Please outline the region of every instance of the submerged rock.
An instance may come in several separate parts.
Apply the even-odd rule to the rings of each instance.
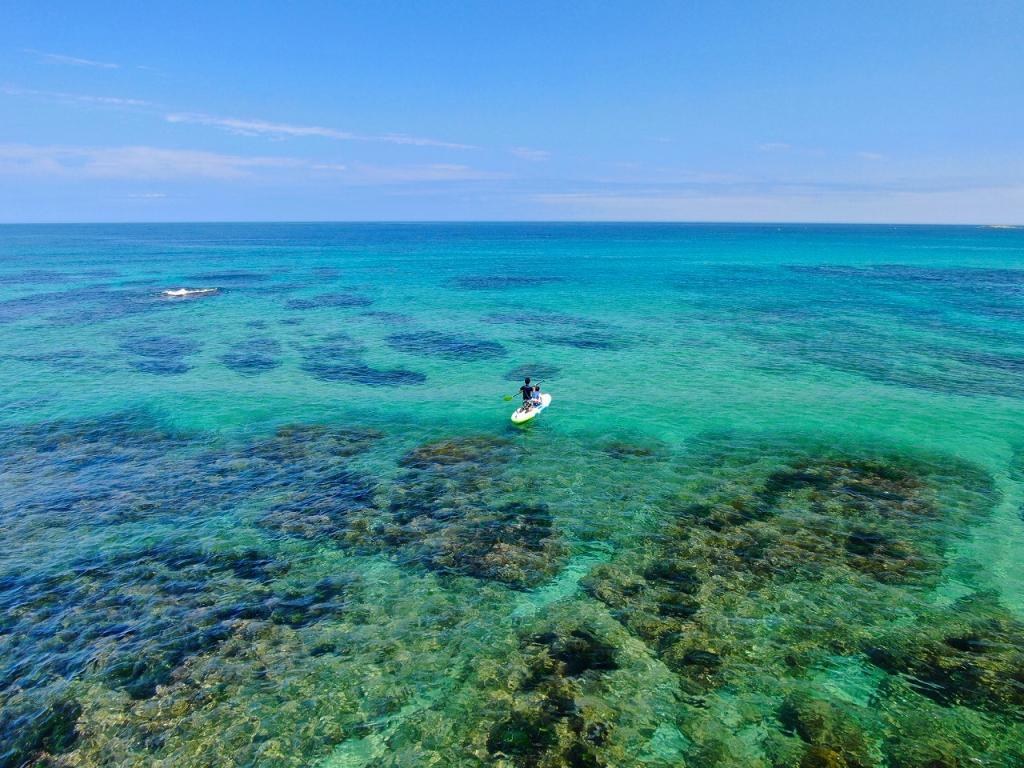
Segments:
[[[604,675],[618,668],[614,648],[603,640],[590,628],[583,626],[557,625],[549,631],[524,638],[523,653],[524,665],[516,669],[507,681],[510,697],[506,705],[509,712],[493,724],[487,737],[486,747],[490,760],[520,766],[614,766],[614,754],[603,753],[615,726],[614,712],[598,702]]]
[[[442,573],[471,576],[522,588],[534,587],[559,572],[565,553],[547,505],[501,499],[515,470],[512,460],[517,449],[507,441],[490,437],[470,437],[427,444],[414,449],[399,461],[405,472],[390,491],[390,500],[382,515],[369,520],[355,537],[360,543],[394,550],[403,562],[416,563]]]
[[[37,766],[47,765],[47,756],[60,755],[71,750],[78,738],[77,722],[82,712],[82,706],[70,698],[56,698],[37,712],[25,711],[16,712],[6,708],[0,711],[0,766],[14,768],[29,765]]]
[[[260,526],[301,538],[342,538],[348,528],[351,515],[367,507],[371,502],[375,485],[370,479],[351,469],[344,460],[365,450],[382,436],[378,431],[299,425],[281,427],[273,438],[256,444],[242,454],[253,462],[246,470],[264,490],[275,490],[274,500],[259,521]],[[227,471],[238,472],[238,467],[230,467]]]
[[[913,628],[902,628],[888,632],[866,651],[871,662],[887,672],[904,675],[912,688],[922,695],[944,706],[964,705],[994,712],[1024,713],[1024,624],[1001,607],[994,595],[983,593],[962,598],[945,611],[935,611],[923,616]]]
[[[153,698],[198,657],[213,654],[251,621],[298,629],[343,616],[355,582],[343,574],[305,586],[291,578],[288,588],[279,585],[291,562],[260,546],[231,548],[165,535],[182,519],[189,530],[200,530],[205,517],[218,517],[241,506],[264,506],[266,527],[283,532],[295,519],[319,536],[342,531],[347,511],[370,500],[373,485],[346,464],[381,436],[374,431],[302,425],[283,427],[272,437],[214,452],[186,437],[163,433],[141,414],[120,414],[105,419],[46,423],[34,427],[0,429],[0,477],[10,490],[0,501],[0,511],[9,530],[30,541],[44,529],[48,536],[67,536],[67,529],[84,528],[84,542],[98,534],[107,540],[122,541],[120,530],[105,535],[102,528],[145,520],[165,534],[142,546],[122,544],[116,550],[38,565],[25,575],[7,573],[0,577],[0,646],[6,662],[0,670],[0,710],[13,712],[13,697],[22,697],[29,712],[51,707],[54,681],[93,680],[141,702]],[[52,752],[69,740],[48,725],[28,749]],[[132,526],[123,541],[132,542],[138,534]],[[310,520],[326,515],[326,527]]]
[[[962,466],[964,488],[944,495],[937,489],[956,475],[944,475],[940,481],[899,462],[826,457],[818,460],[800,458],[740,484],[733,480],[665,505],[672,517],[642,558],[597,566],[581,585],[680,676],[688,693],[700,694],[766,669],[783,678],[833,654],[857,654],[873,637],[873,627],[885,626],[891,610],[905,611],[916,602],[905,592],[885,593],[881,586],[917,588],[935,583],[944,565],[942,556],[951,525],[961,516],[984,514],[991,499],[972,496],[977,477]]]
[[[798,736],[806,745],[800,763],[801,768],[873,768],[876,764],[863,729],[856,722],[852,714],[835,702],[799,692],[788,695],[779,710],[778,719],[785,730]]]

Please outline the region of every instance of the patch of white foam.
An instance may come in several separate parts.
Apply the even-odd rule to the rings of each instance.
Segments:
[[[219,288],[179,288],[175,289],[168,289],[161,292],[163,296],[171,298],[195,298],[204,296],[215,295],[221,292]]]

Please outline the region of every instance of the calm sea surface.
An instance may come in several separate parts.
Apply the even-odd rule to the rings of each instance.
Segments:
[[[1024,765],[1024,230],[965,227],[646,225],[233,225],[0,226],[0,766],[557,766],[941,768]],[[530,374],[555,400],[527,427],[514,428],[507,396]],[[178,299],[164,290],[217,288]]]

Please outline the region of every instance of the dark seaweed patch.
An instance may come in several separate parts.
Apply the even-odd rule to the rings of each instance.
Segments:
[[[611,326],[607,323],[594,319],[581,316],[553,312],[524,310],[519,312],[509,313],[492,313],[483,317],[482,321],[492,324],[516,325],[529,328],[536,332],[553,329],[560,331],[612,331]]]
[[[400,461],[406,471],[392,490],[391,502],[383,513],[370,519],[361,528],[368,544],[398,551],[403,561],[420,564],[434,571],[496,581],[518,588],[533,587],[554,575],[560,567],[565,553],[550,513],[545,504],[495,501],[494,496],[507,472],[511,472],[512,445],[504,440],[480,437],[430,443],[413,450]]]
[[[400,368],[388,369],[375,368],[362,362],[338,363],[307,361],[301,367],[303,371],[323,381],[350,383],[382,387],[417,385],[425,382],[427,377],[423,373]]]
[[[365,346],[344,332],[339,332],[324,337],[320,342],[305,349],[303,362],[301,366],[303,371],[323,381],[360,384],[370,386],[384,387],[417,385],[426,382],[426,376],[422,373],[400,368],[381,369],[371,366],[362,359]]]
[[[168,307],[167,303],[161,301],[149,291],[135,290],[115,290],[104,287],[90,286],[57,291],[38,293],[0,301],[0,323],[7,323],[36,318],[46,319],[50,325],[65,325],[97,322],[128,317]]]
[[[0,713],[0,765],[4,768],[19,768],[26,765],[47,765],[45,755],[56,755],[68,752],[78,739],[77,722],[83,709],[74,699],[59,697],[53,699],[39,711],[18,711],[5,708]]]
[[[629,346],[628,341],[622,337],[611,333],[594,331],[589,332],[558,334],[542,334],[537,337],[540,341],[550,344],[584,350],[592,350],[613,351],[625,349]]]
[[[348,467],[345,459],[365,450],[381,435],[368,431],[295,426],[281,428],[274,438],[255,445],[243,455],[252,462],[253,482],[275,489],[275,501],[258,523],[263,527],[301,538],[338,538],[345,533],[351,514],[366,507],[371,501],[374,486],[369,480]],[[293,476],[289,468],[298,465],[302,470],[300,476]]]
[[[194,341],[178,337],[164,336],[148,336],[127,339],[121,343],[121,349],[133,357],[129,363],[133,369],[143,373],[159,375],[179,375],[190,371],[190,366],[185,362],[185,357],[193,354],[200,349],[200,344]]]
[[[536,363],[519,366],[506,372],[504,378],[509,381],[522,382],[526,377],[530,377],[534,382],[541,382],[557,378],[561,371],[559,367],[554,365],[542,363]]]
[[[70,349],[63,349],[43,352],[39,352],[1,356],[0,359],[6,359],[47,366],[63,371],[72,372],[92,371],[97,372],[112,372],[117,369],[109,363],[111,355],[103,354],[97,354],[88,350]]]
[[[878,598],[878,584],[913,589],[937,583],[952,515],[961,516],[962,524],[990,508],[990,479],[969,466],[952,463],[935,476],[923,467],[895,461],[822,457],[795,461],[767,473],[743,491],[726,481],[721,495],[712,491],[672,508],[676,518],[639,563],[599,565],[583,582],[584,588],[645,642],[685,683],[684,689],[696,695],[727,683],[731,674],[746,675],[745,649],[754,641],[751,628],[722,619],[726,615],[768,612],[779,627],[770,635],[758,636],[760,670],[779,665],[779,673],[811,663],[816,654],[859,653],[866,625],[885,626],[890,619],[886,603]],[[792,589],[810,595],[821,584],[843,583],[844,599],[824,617],[819,613],[832,605],[829,596],[818,596],[816,609],[805,617],[797,606],[782,608],[773,596]],[[825,635],[814,633],[820,623],[828,621],[831,630]],[[950,478],[964,484],[953,490]],[[946,488],[940,504],[938,488]]]
[[[396,350],[412,354],[456,360],[471,361],[487,359],[506,355],[506,348],[498,342],[434,331],[420,331],[388,335],[387,343]]]
[[[904,629],[887,633],[867,650],[867,657],[873,664],[890,673],[904,675],[910,686],[920,694],[944,706],[964,705],[990,711],[1018,714],[1024,706],[1024,625],[1001,606],[993,594],[981,593],[962,598],[949,608],[924,617],[912,631]]]
[[[531,638],[531,643],[545,647],[550,658],[559,665],[559,673],[566,677],[577,677],[591,671],[610,671],[618,668],[615,647],[605,642],[588,629],[579,627],[571,630],[567,633],[548,632],[536,635]]]
[[[561,282],[563,278],[551,276],[523,275],[481,275],[477,276],[465,276],[454,279],[451,283],[456,287],[468,290],[504,290],[533,287]]]
[[[303,310],[325,308],[339,308],[364,307],[372,304],[372,300],[362,295],[350,293],[334,293],[322,295],[307,299],[292,299],[285,303],[286,309],[297,310]]]
[[[143,357],[129,362],[130,366],[137,372],[156,375],[180,375],[188,372],[192,368],[181,359],[175,359],[163,360]]]
[[[0,273],[0,285],[33,285],[66,282],[74,277],[64,273],[46,270],[24,270],[24,271],[12,273]]]
[[[620,440],[611,440],[601,445],[601,451],[611,457],[618,459],[647,459],[659,457],[665,449],[662,445],[648,442],[642,443],[637,443]]]
[[[847,708],[821,697],[802,692],[794,692],[785,699],[778,712],[778,719],[785,732],[799,738],[804,744],[800,765],[809,768],[840,766],[844,768],[872,768],[877,762],[872,756],[865,733]]]
[[[813,266],[794,265],[789,267],[792,271],[801,273],[827,277],[842,277],[873,281],[902,282],[947,285],[960,288],[965,285],[986,286],[1024,286],[1024,270],[1018,269],[955,267],[924,267],[894,264],[863,267],[823,265]]]
[[[411,323],[415,319],[410,315],[396,312],[382,311],[367,311],[360,313],[360,316],[378,320],[384,324],[393,325],[406,325]]]
[[[103,658],[102,675],[137,699],[150,697],[186,657],[220,643],[232,630],[221,622],[223,608],[210,599],[212,583],[221,581],[224,575],[250,580],[265,581],[287,571],[287,566],[254,550],[219,554],[163,544],[112,557],[100,557],[72,562],[65,571],[46,578],[24,578],[12,580],[0,586],[0,602],[6,613],[0,624],[5,631],[32,631],[47,652],[19,670],[17,679],[19,686],[54,675],[71,676],[87,671],[95,655]],[[0,683],[1,689],[15,682],[13,678]],[[118,585],[132,585],[131,589],[118,589]]]
[[[280,366],[281,361],[273,356],[281,352],[281,345],[276,339],[269,337],[252,337],[236,344],[231,350],[220,357],[220,361],[227,367],[243,375],[253,375],[265,372]]]
[[[506,713],[490,729],[486,743],[491,761],[507,762],[516,766],[570,766],[578,768],[608,766],[614,764],[602,756],[602,749],[608,742],[614,726],[610,713],[594,703],[594,699],[601,696],[605,673],[617,669],[614,649],[588,627],[566,621],[553,624],[549,631],[522,638],[521,645],[526,667],[512,668],[504,679]]]
[[[276,586],[290,563],[262,549],[210,549],[193,542],[163,538],[148,546],[44,564],[33,572],[0,574],[0,642],[4,643],[5,664],[0,669],[0,751],[6,760],[15,745],[18,755],[54,754],[72,743],[77,714],[59,699],[62,681],[92,675],[140,700],[175,680],[175,672],[194,655],[212,652],[249,621],[264,621],[299,628],[344,613],[355,580],[344,574],[305,587],[290,580],[287,589]],[[369,503],[373,484],[347,466],[347,459],[368,447],[380,434],[362,430],[306,426],[284,427],[271,437],[220,452],[205,451],[200,443],[156,429],[140,414],[123,414],[90,421],[52,422],[0,430],[0,518],[11,535],[36,536],[65,527],[114,525],[146,518],[182,518],[191,528],[203,517],[242,505],[264,505],[263,527],[290,535],[327,535],[342,528],[347,511]],[[3,638],[31,638],[31,642],[6,643]]]
[[[217,285],[244,286],[249,284],[265,282],[270,279],[270,275],[258,272],[239,270],[228,270],[226,271],[212,271],[193,274],[186,277],[185,281],[200,283],[209,283]]]
[[[342,271],[340,269],[333,267],[316,267],[311,270],[313,275],[326,280],[338,278],[342,275]]]
[[[248,375],[262,373],[280,367],[281,361],[268,355],[254,354],[243,352],[230,352],[219,357],[222,364],[240,374]]]

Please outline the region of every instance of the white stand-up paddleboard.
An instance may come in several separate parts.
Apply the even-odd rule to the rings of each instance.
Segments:
[[[524,423],[532,419],[549,406],[552,400],[552,396],[546,392],[541,395],[541,401],[539,405],[533,406],[530,410],[526,411],[521,407],[514,412],[511,417],[512,422],[517,424]]]

